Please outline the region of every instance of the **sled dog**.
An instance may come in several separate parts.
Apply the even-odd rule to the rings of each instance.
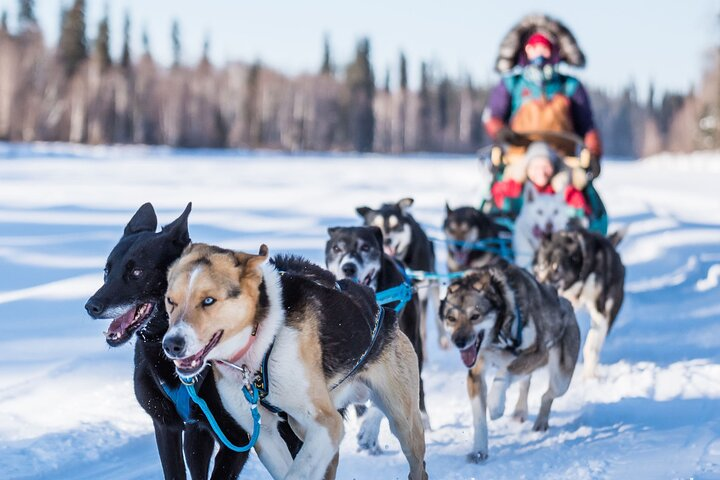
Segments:
[[[532,263],[534,255],[543,237],[552,233],[566,228],[570,219],[563,194],[540,194],[531,183],[527,182],[523,192],[523,203],[519,214],[514,223],[513,242],[515,264],[528,270],[532,270]]]
[[[473,412],[474,436],[473,450],[468,457],[471,462],[483,462],[488,456],[488,437],[486,409],[493,420],[502,417],[505,407],[505,394],[508,387],[514,381],[520,382],[520,394],[513,416],[523,422],[528,416],[527,398],[532,373],[539,368],[547,365],[549,369],[549,386],[543,396],[540,409],[532,430],[541,431],[547,430],[552,401],[566,392],[570,383],[579,351],[579,330],[572,307],[567,300],[559,296],[552,287],[538,283],[527,271],[503,261],[481,268],[451,283],[446,297],[441,304],[441,316],[454,344],[460,351],[462,361],[468,369],[467,388]],[[488,395],[485,377],[486,369],[492,366],[498,367]]]
[[[396,203],[385,203],[378,210],[365,206],[359,207],[355,210],[363,218],[365,226],[376,226],[382,230],[384,241],[383,245],[386,253],[402,262],[410,269],[420,271],[432,273],[436,272],[434,247],[432,242],[422,228],[408,211],[414,202],[413,198],[404,198]],[[420,300],[421,332],[424,345],[426,334],[426,322],[428,318],[428,304],[430,296],[435,309],[439,303],[439,291],[436,285],[424,281],[416,283]],[[447,348],[447,342],[444,338],[444,332],[434,310],[431,317],[436,324],[440,345]]]
[[[106,263],[104,283],[84,306],[92,318],[112,320],[105,335],[110,347],[117,347],[136,336],[134,363],[134,391],[139,404],[153,420],[157,445],[165,479],[184,479],[186,475],[185,461],[192,478],[207,478],[209,468],[216,442],[207,420],[197,408],[191,407],[189,398],[176,407],[172,395],[183,391],[173,364],[162,351],[161,342],[168,327],[164,298],[167,285],[166,272],[171,263],[180,257],[182,251],[190,242],[187,221],[191,205],[175,220],[156,233],[157,217],[151,203],[145,203],[135,214],[126,226],[122,237],[109,255]],[[220,420],[222,428],[234,441],[243,442],[248,436],[223,408],[212,376],[207,376],[201,383],[200,392]],[[214,457],[213,478],[236,479],[247,460],[247,453],[236,453],[221,445]]]
[[[409,281],[404,272],[404,265],[383,252],[383,235],[378,227],[335,227],[328,229],[329,238],[326,244],[325,255],[326,267],[339,279],[349,279],[370,287],[376,292],[383,292]],[[421,376],[419,380],[420,394],[419,402],[424,424],[427,428],[427,415],[425,407],[422,377],[423,351],[420,332],[419,301],[417,293],[413,293],[412,297],[398,313],[399,328],[410,340],[418,357],[418,366]],[[382,416],[378,409],[373,407],[365,415],[358,435],[359,447],[373,453],[381,453],[377,440]],[[399,302],[393,302],[387,305],[394,309]]]
[[[262,367],[267,378],[262,408],[262,430],[254,449],[274,479],[304,479],[335,478],[339,445],[344,433],[343,420],[338,410],[371,399],[389,419],[391,429],[398,438],[410,468],[409,479],[426,479],[424,434],[418,401],[419,396],[417,359],[411,343],[399,329],[393,309],[378,308],[372,289],[348,280],[337,281],[331,273],[299,257],[277,256],[268,262],[268,248],[263,245],[257,255],[236,252],[204,244],[192,244],[169,269],[166,302],[170,326],[162,343],[166,354],[174,360],[178,374],[193,378],[210,362],[223,404],[239,424],[249,432],[253,427],[251,411],[243,393],[245,376],[236,369],[258,373]],[[292,429],[304,442],[294,460],[277,431],[278,416],[268,414],[270,408],[285,412]]]
[[[625,234],[624,230],[617,231],[608,237],[582,229],[572,229],[568,231],[557,232],[542,241],[534,261],[534,271],[537,279],[553,286],[577,308],[585,306],[590,314],[591,324],[583,349],[584,363],[584,377],[595,377],[601,349],[606,337],[616,318],[623,302],[624,292],[625,268],[616,249]]]
[[[473,244],[479,241],[490,239],[510,240],[511,234],[507,229],[497,224],[487,215],[474,207],[466,206],[453,209],[446,203],[446,216],[443,224],[443,228],[447,242],[447,257],[448,271],[454,272],[481,267],[494,261],[499,255],[497,249],[499,245],[495,244],[488,246],[491,248],[476,248]]]

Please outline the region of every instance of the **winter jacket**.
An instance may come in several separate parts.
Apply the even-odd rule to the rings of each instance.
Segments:
[[[517,132],[542,130],[547,131],[575,133],[581,137],[592,154],[597,158],[601,157],[602,149],[598,133],[594,124],[589,97],[581,83],[574,77],[559,73],[553,66],[547,65],[543,68],[530,65],[515,69],[508,74],[504,75],[500,83],[492,90],[484,114],[485,128],[493,139],[502,126],[508,126]],[[547,138],[548,142],[564,155],[574,155],[575,146],[573,142]]]
[[[495,206],[504,212],[512,213],[513,217],[517,215],[522,207],[524,184],[513,179],[497,181],[491,188],[491,192]],[[586,217],[590,217],[591,213],[591,208],[583,193],[572,185],[568,184],[565,188],[564,195],[565,201],[568,206],[572,208],[574,216]],[[556,194],[552,184],[549,184],[544,187],[535,186],[540,194]]]

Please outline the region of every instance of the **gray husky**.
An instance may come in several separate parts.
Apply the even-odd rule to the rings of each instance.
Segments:
[[[547,430],[552,401],[567,391],[573,374],[579,351],[580,334],[572,306],[551,287],[538,283],[527,271],[503,261],[499,261],[495,264],[483,267],[451,283],[446,297],[441,304],[440,315],[453,342],[460,351],[462,361],[468,369],[467,387],[473,412],[474,432],[474,447],[467,459],[478,464],[488,458],[488,435],[486,415],[487,407],[493,420],[504,414],[506,390],[513,381],[520,381],[520,394],[513,416],[522,423],[528,416],[527,398],[532,372],[544,366],[549,366],[549,384],[533,427],[535,431]],[[490,366],[498,367],[488,398],[484,372]]]
[[[595,377],[601,349],[606,337],[616,318],[624,299],[624,289],[625,269],[616,248],[625,234],[625,230],[618,231],[606,238],[601,235],[582,229],[556,232],[550,237],[543,240],[534,258],[534,271],[537,279],[554,287],[576,307],[586,306],[591,318],[591,326],[584,345],[584,377]]]

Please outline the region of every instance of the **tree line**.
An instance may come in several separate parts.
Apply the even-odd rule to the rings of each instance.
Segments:
[[[61,13],[61,32],[56,46],[47,48],[35,14],[33,0],[21,0],[16,31],[9,31],[6,12],[0,19],[0,139],[10,141],[64,141],[94,144],[160,144],[180,147],[261,148],[291,150],[382,152],[471,152],[489,143],[481,123],[490,86],[477,84],[469,77],[453,79],[432,63],[421,62],[419,72],[410,72],[405,54],[399,53],[397,65],[380,77],[373,69],[370,40],[361,38],[351,59],[343,65],[334,60],[329,39],[325,37],[317,73],[289,76],[258,62],[232,62],[222,66],[213,65],[208,57],[209,39],[205,40],[202,59],[193,66],[182,62],[182,29],[176,20],[170,28],[173,56],[173,65],[164,68],[153,59],[148,33],[142,32],[143,50],[137,54],[130,49],[131,18],[126,14],[122,32],[121,57],[113,58],[109,50],[111,34],[107,14],[99,22],[96,39],[86,37],[85,0],[76,0]],[[590,89],[596,118],[608,155],[638,156],[664,150],[681,151],[719,147],[720,89],[717,54],[698,92],[671,94],[656,98],[652,88],[643,104],[632,85],[617,94]],[[410,75],[419,75],[418,89],[408,88]]]

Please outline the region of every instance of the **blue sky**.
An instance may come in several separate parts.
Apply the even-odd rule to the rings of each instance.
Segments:
[[[395,82],[398,52],[404,49],[409,61],[411,83],[416,84],[421,60],[429,60],[455,78],[468,71],[479,82],[494,82],[497,78],[492,69],[498,44],[505,33],[520,17],[529,12],[545,12],[561,18],[573,30],[588,58],[588,67],[578,74],[587,83],[615,90],[634,79],[642,96],[652,79],[658,88],[685,91],[698,81],[709,47],[720,42],[720,0],[694,0],[686,2],[666,0],[540,1],[522,0],[506,1],[484,0],[467,1],[391,0],[336,1],[326,0],[87,0],[88,34],[94,37],[99,19],[106,7],[110,13],[113,50],[119,54],[123,12],[129,10],[133,23],[133,45],[135,54],[141,51],[141,29],[145,26],[150,36],[152,53],[163,63],[171,59],[170,28],[172,19],[178,18],[183,35],[185,62],[196,62],[200,55],[204,37],[209,34],[211,41],[211,59],[217,63],[233,60],[251,61],[258,58],[269,65],[290,73],[316,70],[320,62],[323,35],[329,34],[336,64],[345,64],[351,58],[355,42],[363,35],[370,36],[377,79],[383,78],[388,67]],[[48,42],[55,43],[58,33],[60,8],[73,0],[36,0],[37,12]],[[0,0],[0,7],[7,9],[14,23],[17,0]]]

